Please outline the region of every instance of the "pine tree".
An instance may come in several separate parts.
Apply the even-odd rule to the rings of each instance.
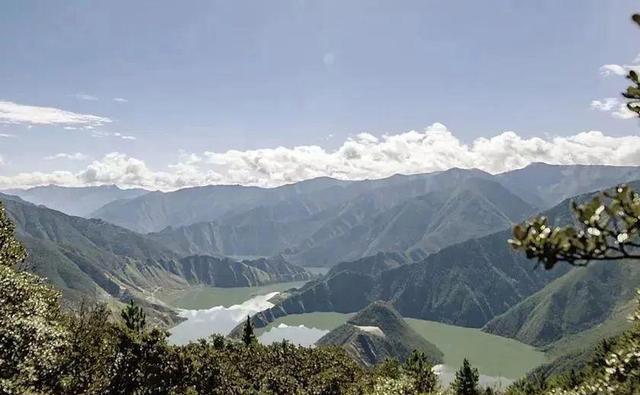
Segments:
[[[121,316],[124,321],[127,328],[133,331],[138,332],[142,332],[146,325],[146,316],[142,308],[134,303],[131,299],[129,303],[121,312]]]
[[[452,385],[455,395],[479,395],[478,384],[479,378],[479,374],[477,369],[471,367],[469,361],[465,358],[462,366],[456,373],[455,380]]]
[[[247,316],[247,319],[245,325],[243,329],[243,334],[242,339],[245,345],[249,346],[257,341],[254,331],[253,325],[251,322],[250,316]]]
[[[425,354],[416,350],[415,349],[405,362],[404,368],[413,380],[415,384],[415,390],[421,393],[430,393],[434,391],[438,384],[438,380],[437,375],[432,371],[433,366],[430,362]]]

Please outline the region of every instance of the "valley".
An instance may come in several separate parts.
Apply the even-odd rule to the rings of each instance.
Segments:
[[[71,305],[87,298],[105,303],[115,312],[131,299],[147,309],[152,323],[170,329],[169,343],[183,345],[216,334],[239,340],[248,316],[263,344],[276,344],[284,340],[303,346],[338,345],[360,364],[370,367],[388,358],[406,359],[414,348],[421,351],[436,365],[442,381],[452,380],[454,370],[466,358],[481,372],[481,382],[502,388],[541,365],[560,370],[583,363],[599,339],[621,333],[625,328],[623,315],[632,310],[635,285],[640,277],[638,266],[630,263],[593,264],[585,268],[559,267],[552,271],[541,270],[507,244],[513,224],[539,212],[562,224],[571,219],[567,192],[542,193],[542,183],[556,183],[558,189],[567,177],[582,180],[567,190],[584,194],[568,197],[584,203],[592,196],[589,189],[615,174],[619,179],[636,177],[636,169],[567,167],[535,164],[524,169],[495,176],[475,170],[454,169],[442,172],[364,181],[342,181],[324,178],[271,189],[234,186],[209,186],[164,193],[113,189],[53,189],[55,207],[72,212],[64,202],[75,194],[89,205],[115,198],[91,214],[103,219],[74,216],[6,194],[0,194],[9,216],[16,222],[16,235],[28,247],[30,270],[46,277]],[[46,199],[47,187],[18,194],[35,202]],[[538,187],[523,184],[523,179],[540,183]],[[584,175],[592,170],[593,180]]]
[[[463,358],[468,358],[484,377],[483,382],[505,386],[548,360],[543,351],[515,340],[486,333],[476,328],[467,328],[431,321],[409,318],[404,318],[408,325],[426,340],[432,343],[443,352],[443,366],[439,368],[442,375],[452,374],[449,370],[461,364]],[[193,290],[183,299],[173,299],[174,307],[192,310],[185,314],[186,321],[171,329],[172,341],[179,344],[215,333],[225,334],[249,315],[269,306],[268,300],[280,290],[286,290],[302,284],[283,283],[264,287],[250,287],[230,290],[233,297],[226,296],[224,290],[214,288]],[[286,339],[292,343],[308,346],[312,345],[330,331],[346,323],[354,314],[327,312],[317,312],[302,314],[293,314],[279,318],[256,332],[260,341],[268,344]],[[171,298],[164,296],[165,302],[171,302]],[[207,295],[199,300],[197,295]]]

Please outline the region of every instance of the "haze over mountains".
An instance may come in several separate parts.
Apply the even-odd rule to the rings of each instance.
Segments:
[[[62,187],[54,185],[49,185],[24,189],[13,189],[1,191],[7,194],[18,196],[27,201],[37,205],[44,205],[51,209],[58,210],[70,215],[86,217],[90,217],[93,212],[106,204],[119,199],[128,199],[137,197],[149,192],[141,188],[127,189],[122,189],[114,185],[109,185],[82,187]]]
[[[380,180],[344,181],[327,178],[319,178],[275,188],[232,186],[211,186],[188,188],[168,193],[127,190],[114,193],[118,188],[92,189],[90,194],[108,202],[88,215],[84,202],[81,209],[72,209],[74,198],[56,199],[49,205],[68,213],[94,217],[142,233],[184,255],[269,256],[281,254],[294,263],[307,266],[330,266],[340,262],[389,251],[406,252],[414,259],[420,259],[447,246],[504,229],[542,209],[550,207],[571,196],[600,189],[618,183],[640,178],[640,171],[633,167],[593,166],[558,166],[542,164],[532,164],[526,168],[497,175],[475,170],[452,169],[442,172],[404,176],[399,175]],[[24,198],[38,204],[46,201],[48,188],[53,198],[62,195],[59,187],[44,187],[20,193]],[[65,196],[85,195],[77,189],[68,189]]]

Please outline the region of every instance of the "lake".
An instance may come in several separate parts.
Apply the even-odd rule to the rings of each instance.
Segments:
[[[444,352],[444,364],[435,367],[442,381],[445,386],[453,379],[455,372],[465,357],[480,371],[482,384],[503,387],[546,361],[544,353],[532,347],[514,340],[486,333],[476,328],[465,328],[436,322],[407,318],[406,322],[417,332]],[[170,341],[175,344],[182,344],[217,333],[225,335],[250,315],[273,306],[270,300],[281,292],[302,286],[304,282],[291,282],[258,287],[228,288],[200,287],[173,293],[160,293],[160,297],[166,302],[182,309],[181,314],[186,320],[170,330],[171,334]],[[255,331],[261,342],[268,344],[286,339],[295,344],[310,346],[331,330],[346,322],[352,314],[346,314],[331,312],[315,312],[317,313],[298,314],[281,317],[266,327]]]

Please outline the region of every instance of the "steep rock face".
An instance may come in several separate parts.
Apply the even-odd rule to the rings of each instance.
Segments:
[[[583,268],[577,268],[557,279],[544,288],[520,302],[501,315],[496,317],[486,324],[483,330],[499,335],[516,339],[523,342],[537,346],[546,346],[565,337],[590,329],[612,318],[624,305],[635,297],[635,290],[640,280],[640,265],[636,262],[597,262]]]
[[[403,362],[414,350],[423,351],[433,364],[441,363],[443,354],[437,347],[423,338],[406,324],[404,320],[396,310],[388,303],[377,301],[372,303],[359,312],[346,323],[326,334],[315,344],[322,345],[337,345],[343,347],[354,359],[367,366],[371,366],[390,358],[395,358]]]

